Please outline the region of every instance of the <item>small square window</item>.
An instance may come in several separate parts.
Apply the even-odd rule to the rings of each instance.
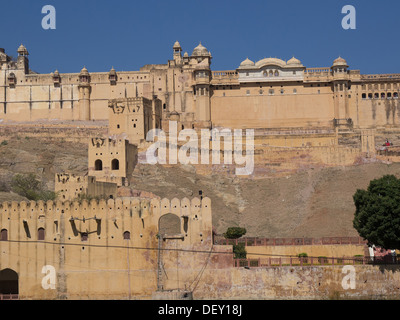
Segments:
[[[88,233],[84,232],[82,233],[81,234],[81,241],[88,241]]]

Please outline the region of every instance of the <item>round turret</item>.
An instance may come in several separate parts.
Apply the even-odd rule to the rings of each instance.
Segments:
[[[348,67],[347,61],[339,56],[338,58],[334,60],[333,65],[333,67]]]
[[[21,44],[17,51],[17,53],[21,56],[25,56],[29,55],[29,54],[26,48],[23,44]]]
[[[181,49],[181,46],[179,42],[177,41],[176,41],[173,46],[174,51],[176,49]]]
[[[86,67],[84,66],[80,72],[80,76],[85,75],[89,75],[89,73]]]
[[[79,79],[80,85],[89,85],[90,79],[90,75],[86,67],[83,67],[79,75]]]

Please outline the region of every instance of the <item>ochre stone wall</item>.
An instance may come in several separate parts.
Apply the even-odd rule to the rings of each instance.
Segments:
[[[8,268],[15,271],[19,278],[19,294],[21,299],[40,299],[57,298],[82,299],[115,298],[120,299],[149,296],[157,289],[158,247],[158,222],[160,217],[168,213],[174,214],[182,221],[180,234],[182,238],[177,245],[177,249],[185,250],[195,247],[199,250],[210,251],[212,241],[211,204],[209,198],[199,199],[153,199],[127,198],[127,199],[73,202],[23,202],[2,203],[0,210],[0,230],[7,230],[8,239],[0,242],[2,257],[0,261],[0,270]],[[42,282],[44,276],[43,267],[49,265],[55,268],[56,276],[55,289],[43,289]],[[45,236],[42,241],[39,237],[39,228],[45,229]],[[189,219],[184,230],[183,216]]]
[[[253,300],[260,299],[349,299],[399,299],[400,295],[400,266],[387,266],[355,265],[353,270],[355,288],[347,287],[350,283],[350,279],[345,277],[350,275],[350,271],[341,266],[293,267],[241,268],[233,268],[229,270],[206,270],[193,293],[193,299],[249,299]]]

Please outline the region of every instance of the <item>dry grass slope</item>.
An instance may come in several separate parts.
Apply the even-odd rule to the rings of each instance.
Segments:
[[[199,190],[203,190],[203,195],[211,198],[213,210],[213,223],[217,233],[222,233],[230,226],[246,227],[248,236],[273,237],[304,237],[341,236],[358,236],[352,225],[354,212],[353,195],[358,188],[366,188],[371,180],[387,174],[400,175],[400,164],[373,163],[348,167],[326,168],[316,168],[281,177],[268,177],[257,179],[248,179],[222,174],[203,175],[196,172],[196,166],[167,166],[138,164],[132,176],[132,188],[153,193],[160,197],[178,198],[199,196]],[[34,172],[46,182],[49,189],[54,188],[54,173],[63,171],[84,174],[87,168],[87,145],[57,140],[47,140],[43,138],[34,138],[16,137],[8,140],[8,144],[0,145],[0,201],[23,200],[20,196],[7,191],[13,174]]]

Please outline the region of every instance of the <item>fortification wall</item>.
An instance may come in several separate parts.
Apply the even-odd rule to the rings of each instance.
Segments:
[[[167,290],[187,290],[193,293],[194,299],[283,299],[374,298],[399,298],[400,270],[398,266],[353,265],[352,269],[355,286],[351,288],[342,286],[349,271],[343,272],[344,266],[336,265],[292,267],[293,266],[246,268],[233,268],[232,246],[212,245],[211,204],[209,199],[152,199],[128,198],[112,200],[73,202],[22,202],[2,203],[0,207],[0,230],[8,230],[8,239],[0,241],[1,258],[0,270],[13,269],[18,275],[20,299],[147,299],[152,297],[157,290],[159,281],[158,265],[160,251],[162,255],[163,288]],[[172,213],[176,215],[181,223],[179,234],[169,235],[160,240],[158,225],[160,218]],[[38,237],[40,227],[45,230],[43,240]]]
[[[399,289],[400,285],[400,267],[395,265],[357,265],[349,266],[350,270],[340,266],[296,267],[278,267],[256,268],[233,268],[229,271],[214,269],[205,271],[193,294],[193,299],[250,299],[254,300],[265,299],[312,299],[316,300],[323,299],[398,299],[400,295]],[[350,277],[354,278],[354,288],[350,287]]]
[[[5,140],[17,137],[26,138],[24,137],[35,138],[39,138],[49,140],[62,140],[88,144],[88,137],[95,136],[100,136],[107,135],[108,131],[108,122],[86,122],[82,121],[70,122],[57,122],[45,121],[41,122],[39,121],[35,123],[28,123],[0,124],[0,134],[1,140]]]
[[[19,294],[22,299],[50,299],[54,298],[85,299],[113,298],[123,299],[135,296],[139,297],[148,296],[157,289],[158,222],[161,217],[169,213],[175,214],[182,222],[184,216],[188,218],[186,227],[181,223],[181,239],[177,245],[180,250],[188,250],[195,246],[199,249],[210,250],[212,242],[211,204],[209,199],[152,199],[128,198],[124,199],[74,202],[22,202],[2,203],[0,207],[0,230],[7,230],[8,239],[0,242],[2,257],[0,261],[0,270],[9,268],[17,272],[19,279]],[[44,289],[42,283],[47,272],[42,268],[49,265],[56,270],[55,288]],[[39,237],[41,228],[45,229],[43,240]],[[197,257],[190,257],[194,264]]]

